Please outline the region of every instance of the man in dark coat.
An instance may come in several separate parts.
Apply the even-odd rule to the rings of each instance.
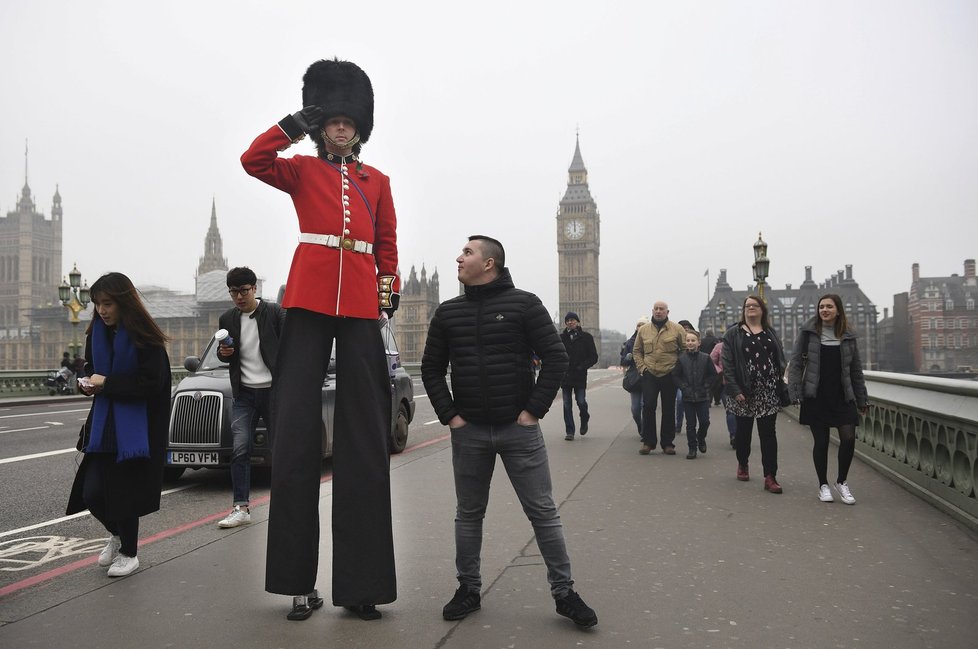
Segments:
[[[561,383],[565,429],[565,440],[572,441],[575,436],[575,424],[573,412],[573,399],[577,403],[581,419],[580,431],[582,436],[588,432],[589,413],[586,398],[587,370],[598,361],[598,356],[592,335],[582,329],[577,312],[568,312],[564,317],[565,328],[560,337],[568,353],[569,365]]]
[[[553,497],[547,453],[539,421],[549,410],[567,364],[567,356],[546,309],[536,295],[515,288],[506,264],[501,242],[481,234],[470,237],[457,260],[459,281],[466,287],[464,294],[440,304],[430,323],[422,361],[422,380],[439,420],[451,429],[453,469],[457,500],[455,527],[458,590],[443,610],[444,620],[460,620],[481,607],[481,579],[480,568],[483,527],[493,470],[499,455],[525,512],[532,525],[558,613],[586,628],[597,624],[597,615],[575,592],[560,519]],[[534,353],[542,360],[539,379],[534,383],[532,361]],[[447,388],[446,371],[451,364],[452,389]]]
[[[231,528],[250,523],[250,488],[251,446],[259,417],[264,421],[271,440],[274,430],[271,420],[271,391],[280,337],[284,324],[285,312],[278,304],[257,298],[257,276],[249,267],[236,267],[228,271],[226,278],[229,293],[235,305],[220,316],[219,325],[229,333],[231,345],[219,344],[217,355],[228,363],[232,394],[231,430],[233,443],[230,465],[233,499],[231,512],[217,524],[221,528]]]

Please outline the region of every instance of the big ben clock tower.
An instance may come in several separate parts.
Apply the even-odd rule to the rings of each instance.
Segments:
[[[599,338],[599,275],[598,260],[600,241],[600,218],[596,204],[589,191],[586,168],[581,155],[578,136],[572,162],[568,170],[569,178],[566,192],[560,202],[557,217],[557,234],[560,319],[569,311],[577,313],[581,319],[581,325]]]

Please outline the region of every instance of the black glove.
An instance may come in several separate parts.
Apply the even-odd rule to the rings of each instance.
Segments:
[[[306,106],[300,111],[291,115],[297,125],[306,133],[310,133],[321,129],[325,120],[325,111],[323,106]]]
[[[390,318],[391,318],[398,307],[399,303],[400,293],[391,293],[389,299],[390,305],[382,308],[381,310]]]

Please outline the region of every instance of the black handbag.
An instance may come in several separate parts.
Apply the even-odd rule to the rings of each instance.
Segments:
[[[782,380],[778,380],[778,395],[781,408],[782,407],[786,407],[792,404],[789,392],[788,385]]]
[[[623,389],[631,393],[639,392],[641,389],[641,377],[635,365],[627,367],[622,380],[622,385]]]

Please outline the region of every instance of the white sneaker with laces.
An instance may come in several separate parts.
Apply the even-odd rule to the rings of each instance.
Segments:
[[[819,488],[819,500],[823,502],[835,502],[828,484],[822,484]]]
[[[107,574],[110,577],[120,577],[129,575],[138,569],[139,565],[139,561],[137,557],[130,557],[120,553],[109,568]]]
[[[842,502],[848,505],[854,505],[856,501],[851,492],[846,482],[836,483],[835,488],[839,495]]]
[[[240,505],[236,505],[226,518],[221,520],[217,525],[221,528],[231,528],[250,523],[251,519],[250,512],[245,509]]]
[[[98,565],[104,567],[110,566],[118,555],[121,544],[121,540],[119,536],[111,536],[105,547],[98,556]]]

